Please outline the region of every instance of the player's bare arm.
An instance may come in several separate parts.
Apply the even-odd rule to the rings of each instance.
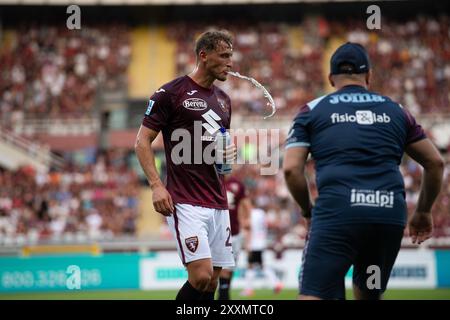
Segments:
[[[431,237],[433,228],[431,210],[433,204],[441,189],[443,176],[444,162],[439,152],[429,139],[424,139],[411,144],[405,150],[407,154],[424,168],[421,187],[417,207],[409,222],[409,232],[413,242],[419,244]]]
[[[151,147],[152,144],[158,134],[158,132],[141,125],[135,143],[135,151],[140,164],[144,171],[151,189],[152,189],[152,197],[155,210],[165,216],[169,216],[174,211],[174,207],[171,196],[160,179],[159,175],[156,168],[155,163],[154,153]]]
[[[239,225],[241,226],[242,230],[248,230],[250,227],[250,216],[252,205],[250,200],[247,196],[241,200],[238,210],[238,215]]]
[[[312,202],[311,202],[309,193],[308,182],[305,175],[305,167],[307,159],[309,153],[309,149],[304,147],[287,148],[283,163],[283,169],[285,178],[288,188],[294,199],[302,209],[303,215],[307,219],[311,217]]]

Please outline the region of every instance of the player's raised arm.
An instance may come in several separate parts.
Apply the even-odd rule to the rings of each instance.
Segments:
[[[159,175],[156,168],[155,163],[154,153],[151,147],[152,143],[158,134],[156,131],[141,125],[135,143],[135,151],[140,164],[143,169],[153,193],[152,197],[155,210],[165,216],[169,216],[174,210],[172,199],[169,193],[160,179]]]
[[[429,139],[423,139],[409,145],[408,145],[405,151],[409,156],[420,164],[424,168],[419,198],[416,210],[409,222],[409,232],[413,242],[419,244],[432,236],[432,222],[431,209],[434,202],[441,189],[443,176],[444,162],[439,152]]]
[[[290,192],[295,200],[302,209],[304,218],[310,218],[312,206],[309,193],[308,184],[305,174],[305,167],[307,158],[309,153],[309,149],[305,147],[293,147],[288,149],[287,147],[283,163],[283,169],[286,183]]]

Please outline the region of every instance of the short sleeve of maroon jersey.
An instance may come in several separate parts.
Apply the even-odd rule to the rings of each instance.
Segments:
[[[422,127],[417,123],[415,119],[409,112],[409,111],[404,108],[403,109],[403,110],[405,114],[407,126],[407,134],[406,141],[405,145],[407,145],[418,141],[426,138],[426,135]]]
[[[146,127],[154,130],[159,132],[163,128],[167,125],[171,113],[173,108],[171,98],[171,93],[167,92],[162,88],[154,93],[151,97],[148,102],[147,108],[142,124]]]

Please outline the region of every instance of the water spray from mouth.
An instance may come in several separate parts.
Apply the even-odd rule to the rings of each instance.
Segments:
[[[228,75],[229,74],[235,77],[249,81],[255,86],[263,91],[263,95],[269,100],[268,106],[270,104],[272,108],[272,112],[270,115],[266,115],[263,119],[266,119],[273,116],[276,112],[276,108],[274,100],[270,94],[265,87],[261,85],[258,81],[253,78],[245,76],[242,75],[237,72],[228,71]]]

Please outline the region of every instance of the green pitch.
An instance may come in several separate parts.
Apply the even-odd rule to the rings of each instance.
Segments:
[[[133,290],[127,291],[121,290],[119,291],[87,291],[48,293],[27,293],[5,294],[0,294],[0,300],[7,299],[30,299],[53,300],[93,300],[116,300],[114,299],[125,300],[129,299],[136,300],[151,300],[155,299],[164,300],[174,300],[177,290],[169,290],[147,291]],[[446,289],[392,289],[387,291],[385,295],[385,299],[404,300],[450,300],[450,288]],[[296,300],[297,290],[287,289],[278,294],[274,294],[271,290],[256,290],[254,296],[250,298],[239,296],[239,290],[232,291],[232,300],[263,300],[267,299],[278,300]],[[352,293],[349,289],[347,292],[347,299],[353,299]]]

